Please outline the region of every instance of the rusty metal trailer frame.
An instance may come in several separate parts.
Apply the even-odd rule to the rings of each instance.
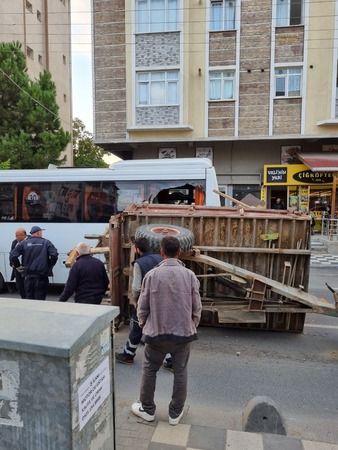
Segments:
[[[190,229],[195,235],[195,244],[191,252],[181,255],[181,259],[193,270],[200,279],[203,309],[202,324],[217,326],[235,326],[284,331],[302,332],[306,313],[313,312],[337,315],[336,305],[325,299],[319,299],[307,293],[310,264],[310,218],[306,215],[262,209],[226,208],[208,207],[189,205],[130,205],[123,213],[112,217],[109,224],[109,233],[111,296],[111,304],[120,306],[122,318],[128,316],[128,299],[131,281],[133,253],[133,241],[136,229],[143,224],[165,224],[181,226]],[[265,236],[273,235],[273,241]]]

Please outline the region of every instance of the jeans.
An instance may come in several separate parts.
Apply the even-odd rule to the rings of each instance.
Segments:
[[[183,409],[187,395],[187,365],[190,354],[190,342],[177,344],[170,341],[164,341],[154,344],[146,344],[145,349],[143,370],[140,393],[140,401],[144,410],[151,415],[155,414],[156,407],[154,400],[154,396],[156,384],[156,375],[167,353],[171,353],[173,365],[174,377],[172,397],[169,407],[169,413],[170,417],[175,418],[179,416]]]

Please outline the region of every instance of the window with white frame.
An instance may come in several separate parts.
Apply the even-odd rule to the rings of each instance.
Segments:
[[[302,23],[302,9],[303,0],[277,0],[276,17],[276,26],[281,26],[298,25]]]
[[[302,67],[292,67],[286,68],[275,68],[275,97],[286,97],[301,96],[302,72]]]
[[[161,32],[178,31],[178,0],[136,0],[136,33]]]
[[[137,72],[137,106],[145,106],[152,105],[156,106],[167,105],[178,105],[179,71],[177,70],[171,70],[169,71],[163,71],[141,72]]]
[[[236,5],[235,0],[211,0],[210,23],[210,31],[216,31],[231,30],[235,29]]]
[[[209,71],[209,101],[224,100],[230,100],[234,99],[234,88],[235,70],[219,70],[215,71]]]

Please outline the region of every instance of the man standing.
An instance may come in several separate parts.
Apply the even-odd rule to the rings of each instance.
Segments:
[[[180,248],[179,242],[175,237],[169,236],[163,238],[161,242],[161,254],[163,261],[146,275],[144,279],[138,303],[137,313],[140,325],[143,329],[146,345],[142,379],[140,393],[140,401],[134,403],[131,408],[132,412],[137,416],[149,422],[154,421],[156,407],[154,399],[156,376],[166,354],[171,353],[172,357],[174,376],[172,399],[169,405],[169,425],[178,425],[183,415],[183,410],[187,394],[187,365],[190,353],[190,342],[198,338],[196,328],[199,324],[202,307],[199,292],[199,283],[194,273],[183,265],[178,259]]]
[[[16,268],[21,266],[19,258],[21,255],[24,277],[24,283],[25,295],[27,299],[46,300],[48,284],[48,277],[52,275],[52,267],[56,264],[58,257],[58,252],[52,243],[48,240],[42,237],[42,229],[38,226],[33,226],[30,232],[30,236],[26,239],[17,244],[10,254],[10,263]]]
[[[71,269],[64,289],[59,298],[59,301],[66,302],[75,292],[75,303],[100,304],[109,284],[109,280],[103,262],[98,259],[93,257],[90,253],[90,247],[87,243],[81,242],[76,247],[77,255],[77,260]]]
[[[137,301],[140,294],[142,282],[145,275],[159,263],[162,259],[160,255],[151,253],[149,249],[148,239],[142,237],[135,240],[135,251],[137,258],[133,264],[133,277],[132,288],[131,311],[131,329],[126,343],[124,347],[123,352],[115,354],[116,360],[121,363],[126,364],[133,364],[137,348],[141,341],[142,335],[142,329],[139,325],[136,312]]]
[[[22,266],[20,266],[16,268],[13,266],[13,268],[11,276],[11,281],[15,280],[17,292],[20,294],[21,298],[25,298],[24,283],[23,269]],[[15,233],[15,238],[12,242],[11,247],[11,251],[15,248],[17,244],[21,242],[27,238],[27,236],[26,232],[24,228],[18,228]]]

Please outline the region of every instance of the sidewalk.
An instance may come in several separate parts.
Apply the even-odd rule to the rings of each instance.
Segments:
[[[176,426],[171,426],[163,420],[147,423],[136,417],[130,411],[130,405],[117,404],[116,423],[116,450],[123,450],[338,450],[338,445],[304,440],[278,435],[252,433],[190,424],[186,424],[184,415],[181,423]],[[160,419],[165,419],[161,415]]]

